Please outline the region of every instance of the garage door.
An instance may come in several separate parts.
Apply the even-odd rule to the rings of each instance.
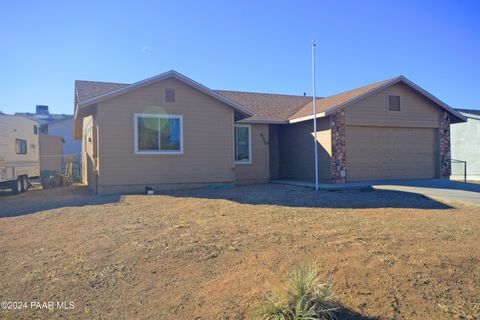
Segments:
[[[348,181],[364,181],[398,179],[420,179],[435,178],[437,169],[437,138],[436,129],[426,128],[405,128],[348,126],[346,126],[346,139],[347,177]]]

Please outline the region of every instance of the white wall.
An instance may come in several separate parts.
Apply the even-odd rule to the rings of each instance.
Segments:
[[[65,141],[64,148],[64,154],[67,155],[81,154],[81,140],[74,140],[73,135],[73,125],[74,121],[72,117],[68,119],[54,122],[48,124],[48,134],[51,135],[59,136],[63,137]]]
[[[467,180],[480,180],[480,116],[463,113],[469,120],[465,123],[451,124],[451,153],[452,159],[467,161]],[[463,179],[464,169],[463,165],[452,163],[452,172],[451,179]]]
[[[21,175],[27,175],[30,177],[38,176],[40,172],[39,155],[39,140],[38,135],[34,134],[34,128],[35,122],[29,119],[20,116],[0,115],[0,181],[13,179]],[[27,141],[27,154],[16,154],[16,139],[22,139]]]

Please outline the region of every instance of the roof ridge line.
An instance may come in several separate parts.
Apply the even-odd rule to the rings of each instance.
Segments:
[[[258,94],[271,95],[275,95],[286,96],[295,97],[304,98],[313,97],[311,96],[295,95],[291,94],[273,93],[257,92],[247,91],[229,90],[217,89],[213,89],[213,91],[227,92],[236,93]],[[318,98],[322,98],[324,97],[320,97]]]

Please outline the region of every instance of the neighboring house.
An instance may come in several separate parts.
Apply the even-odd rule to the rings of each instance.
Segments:
[[[48,125],[48,134],[62,137],[64,141],[63,154],[66,156],[80,156],[82,147],[81,141],[74,139],[73,134],[74,121],[73,116],[68,116],[67,118],[50,122]]]
[[[39,135],[40,155],[40,172],[43,177],[54,175],[58,173],[63,173],[63,168],[62,157],[57,156],[64,153],[64,141],[63,137],[51,135],[41,134]]]
[[[463,163],[455,162],[455,160],[466,161],[467,180],[480,180],[480,110],[456,109],[459,112],[469,120],[465,123],[454,124],[451,129],[451,144],[452,158],[454,161],[452,164],[452,174],[451,178],[460,180],[464,179],[464,170],[465,168]]]
[[[35,121],[39,124],[40,133],[62,137],[65,142],[63,155],[73,156],[81,154],[81,142],[74,139],[73,136],[73,116],[65,114],[51,114],[47,105],[36,105],[36,113],[17,113],[14,115],[23,116]]]
[[[275,179],[314,180],[312,97],[212,90],[175,71],[170,71],[133,84],[128,84],[76,81],[74,134],[76,139],[82,139],[83,180],[99,193],[130,192],[143,191],[147,185],[157,189],[166,189],[230,183],[260,183]],[[357,89],[317,100],[317,139],[319,154],[319,173],[322,182],[343,183],[353,181],[400,179],[448,178],[450,174],[450,123],[465,122],[465,117],[404,77],[401,76]]]

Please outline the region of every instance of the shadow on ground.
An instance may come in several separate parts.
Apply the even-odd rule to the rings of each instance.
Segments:
[[[374,317],[367,316],[351,310],[346,308],[343,308],[343,309],[336,313],[337,319],[346,320],[387,320],[386,318]]]
[[[121,202],[121,195],[105,196],[93,196],[91,192],[87,187],[75,185],[73,186],[44,190],[39,188],[17,195],[12,195],[7,191],[2,190],[0,193],[0,218],[11,217],[32,214],[40,211],[68,207],[78,207],[88,205],[97,205]]]
[[[264,184],[262,185],[241,186],[215,189],[209,188],[204,188],[170,191],[161,192],[156,194],[169,196],[205,199],[219,199],[237,202],[241,204],[262,205],[272,205],[292,207],[319,208],[402,208],[429,209],[451,209],[449,205],[415,193],[387,190],[376,190],[370,187],[354,190],[321,191],[316,192],[309,188],[272,184]],[[93,196],[88,188],[83,186],[72,186],[62,188],[43,190],[31,190],[23,194],[12,196],[0,192],[0,218],[26,215],[41,211],[66,207],[77,207],[89,205],[98,205],[116,203],[121,201],[121,195],[101,196]]]
[[[284,185],[270,184],[262,184],[264,185],[246,186],[237,186],[239,187],[213,189],[209,188],[181,190],[157,193],[159,194],[180,197],[200,198],[211,199],[222,199],[232,201],[243,204],[264,205],[273,205],[294,207],[342,208],[403,208],[426,209],[451,209],[452,207],[446,204],[419,194],[401,191],[383,190],[376,190],[370,187],[352,190],[320,191],[316,192],[309,188]]]

